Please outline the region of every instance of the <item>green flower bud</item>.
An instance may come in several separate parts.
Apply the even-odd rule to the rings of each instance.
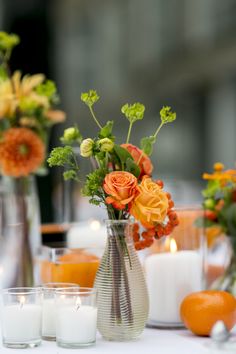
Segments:
[[[134,103],[133,105],[125,104],[126,105],[122,106],[121,111],[131,123],[135,122],[135,121],[143,119],[144,114],[145,110],[145,106],[143,104],[139,103]]]
[[[97,102],[99,99],[100,98],[95,90],[89,90],[89,92],[83,93],[81,95],[81,99],[85,104],[89,106],[93,106],[93,104]]]
[[[81,156],[85,157],[89,157],[92,156],[93,151],[94,141],[90,138],[88,138],[83,140],[80,146],[80,152]]]
[[[71,127],[64,130],[64,134],[62,138],[61,139],[63,143],[68,144],[81,140],[81,135],[77,127]]]
[[[207,209],[211,209],[209,210],[214,209],[215,205],[215,203],[214,199],[210,198],[206,199],[204,202],[204,207]]]
[[[99,145],[101,151],[104,152],[108,152],[112,151],[113,147],[114,147],[114,143],[111,139],[107,138],[103,138],[98,141],[98,145]]]
[[[171,107],[167,106],[165,106],[161,109],[160,114],[162,123],[164,124],[173,122],[176,118],[176,113],[171,111]]]

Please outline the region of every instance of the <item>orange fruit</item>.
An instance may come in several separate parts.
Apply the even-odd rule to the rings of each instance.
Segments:
[[[202,336],[209,336],[212,328],[216,321],[220,320],[224,322],[229,331],[232,329],[236,322],[236,300],[231,294],[224,291],[210,290],[206,291],[202,291],[193,293],[187,296],[183,301],[180,307],[180,313],[182,320],[187,328],[197,335]]]

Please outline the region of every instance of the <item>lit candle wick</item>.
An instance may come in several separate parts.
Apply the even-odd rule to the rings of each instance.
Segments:
[[[79,309],[81,305],[81,301],[79,297],[77,297],[76,302],[76,311],[78,311],[78,309]]]
[[[24,296],[20,296],[20,308],[22,308],[25,302],[25,297]]]

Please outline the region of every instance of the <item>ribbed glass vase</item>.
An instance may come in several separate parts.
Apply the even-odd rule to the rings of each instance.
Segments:
[[[135,339],[141,334],[145,326],[147,319],[149,306],[147,289],[142,268],[133,244],[132,231],[133,226],[130,222],[125,220],[121,221],[107,220],[107,244],[96,276],[95,285],[98,291],[98,329],[104,339],[118,341],[127,341]]]

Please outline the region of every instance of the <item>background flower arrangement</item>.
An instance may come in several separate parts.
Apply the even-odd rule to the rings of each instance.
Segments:
[[[21,41],[17,35],[4,32],[0,32],[0,173],[2,177],[1,181],[5,197],[13,203],[11,213],[15,212],[17,220],[22,227],[19,232],[18,239],[19,245],[18,260],[18,273],[15,285],[26,286],[31,286],[34,284],[33,273],[33,258],[37,249],[41,244],[39,204],[33,178],[31,178],[33,174],[45,172],[44,162],[46,157],[48,140],[51,126],[56,123],[64,121],[65,117],[64,112],[52,108],[59,101],[58,97],[56,87],[53,81],[47,80],[43,74],[29,75],[22,76],[20,71],[11,72],[9,63],[13,48]]]
[[[175,120],[177,114],[172,112],[170,107],[163,107],[160,113],[161,121],[154,134],[141,140],[140,148],[130,143],[131,134],[134,123],[138,120],[143,120],[145,109],[144,104],[136,103],[131,105],[126,104],[120,109],[129,122],[129,126],[125,143],[119,145],[115,143],[115,137],[113,133],[113,121],[108,121],[105,126],[101,125],[94,112],[93,105],[98,101],[99,97],[95,90],[91,90],[81,95],[81,99],[88,107],[99,130],[97,137],[83,139],[81,133],[77,127],[71,127],[65,130],[61,141],[66,146],[54,148],[48,161],[50,166],[65,166],[64,178],[78,180],[79,169],[73,149],[74,144],[79,145],[81,157],[90,158],[95,169],[87,175],[83,189],[83,195],[90,197],[90,202],[96,205],[104,204],[107,209],[109,219],[118,220],[126,220],[132,216],[145,229],[140,236],[138,223],[134,228],[134,238],[136,249],[141,249],[151,245],[154,239],[170,234],[172,230],[178,223],[177,215],[173,210],[174,203],[171,198],[170,194],[163,190],[163,184],[161,180],[154,181],[151,177],[153,166],[149,157],[152,153],[158,134],[162,126]]]
[[[20,71],[11,72],[9,62],[13,48],[21,41],[16,34],[8,34],[4,32],[0,32],[0,131],[1,135],[0,146],[0,166],[2,174],[14,177],[19,177],[26,176],[34,172],[41,166],[45,159],[49,131],[51,126],[56,123],[64,121],[65,117],[64,111],[54,110],[52,108],[58,101],[58,97],[56,87],[54,82],[46,79],[43,74],[29,75],[22,76]]]

